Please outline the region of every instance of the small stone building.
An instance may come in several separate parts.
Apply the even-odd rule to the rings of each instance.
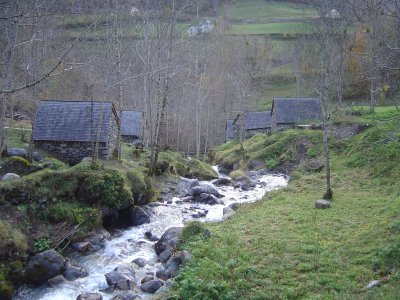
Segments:
[[[121,135],[123,140],[135,144],[142,144],[143,142],[144,129],[143,122],[144,118],[143,117],[143,112],[137,111],[122,111],[121,122]]]
[[[49,152],[61,160],[71,164],[79,163],[85,157],[91,157],[98,142],[98,157],[102,159],[107,159],[111,157],[117,148],[119,128],[119,119],[113,103],[109,102],[69,101],[41,101],[40,105],[35,118],[33,137],[35,147],[41,148]]]
[[[288,129],[293,127],[297,124],[305,125],[311,124],[315,124],[320,122],[322,118],[322,107],[320,98],[274,98],[272,106],[272,116],[271,125],[273,131],[279,131]]]
[[[233,124],[234,120],[227,120],[226,127],[226,142],[228,142],[234,139],[234,133]]]
[[[246,112],[238,116],[234,121],[234,137],[239,140],[240,136],[240,132],[241,122],[243,122],[244,128],[244,138],[250,137],[258,133],[268,133],[271,129],[271,111],[263,111],[261,112]]]

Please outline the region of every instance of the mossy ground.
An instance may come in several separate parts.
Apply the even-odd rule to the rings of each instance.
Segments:
[[[388,122],[376,124],[359,135],[347,141],[337,142],[337,147],[332,149],[332,183],[334,198],[331,208],[326,210],[314,210],[314,201],[320,198],[324,191],[324,174],[317,172],[305,172],[300,169],[296,170],[287,188],[270,193],[264,200],[257,203],[242,206],[234,217],[223,223],[208,225],[213,235],[208,239],[197,239],[187,242],[183,247],[191,252],[194,258],[176,279],[177,283],[170,297],[174,299],[370,299],[400,299],[400,170],[400,118]],[[382,287],[370,290],[365,289],[370,280],[381,280]],[[289,131],[280,135],[280,140],[287,140],[295,132]]]

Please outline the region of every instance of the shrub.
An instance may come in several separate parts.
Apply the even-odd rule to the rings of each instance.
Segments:
[[[6,221],[0,220],[0,256],[5,256],[5,255],[22,251],[27,251],[28,247],[26,236],[19,230]]]
[[[236,171],[232,171],[229,175],[232,179],[239,180],[245,178],[246,178],[246,174],[241,170],[234,170]]]
[[[207,236],[207,234],[209,231],[204,225],[203,223],[197,221],[193,221],[186,224],[182,231],[181,236],[181,241],[183,244],[194,239],[201,239]]]
[[[279,160],[275,158],[267,160],[266,161],[266,167],[269,169],[273,169],[279,165]]]

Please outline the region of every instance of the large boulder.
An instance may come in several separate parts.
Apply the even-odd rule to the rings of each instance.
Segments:
[[[163,281],[159,280],[152,280],[150,281],[145,283],[140,286],[140,289],[144,292],[150,293],[154,293],[164,285]]]
[[[7,149],[7,156],[12,157],[16,157],[14,156],[25,158],[25,160],[28,156],[28,154],[27,150],[20,148],[11,148]]]
[[[181,227],[171,227],[164,233],[160,239],[155,245],[155,251],[157,255],[159,255],[166,250],[171,251],[169,252],[173,253],[180,241],[180,236],[183,228]]]
[[[220,204],[224,204],[224,202],[220,199],[219,199],[215,196],[211,194],[204,193],[200,193],[202,194],[193,197],[193,201],[202,203],[212,205]]]
[[[223,218],[224,220],[229,218],[233,216],[236,213],[235,210],[234,210],[230,207],[224,207],[223,212]]]
[[[13,173],[9,173],[5,174],[2,178],[2,181],[8,181],[20,178],[21,177],[17,174]]]
[[[137,258],[133,260],[132,263],[134,263],[138,266],[140,267],[144,267],[147,263],[145,259],[141,258]]]
[[[136,286],[135,281],[135,271],[131,268],[128,266],[120,266],[116,268],[111,272],[105,275],[106,279],[108,285],[117,289],[124,290],[131,290]]]
[[[221,196],[216,188],[208,184],[200,184],[202,185],[198,185],[191,188],[191,195],[193,196],[197,196],[203,193],[213,195],[217,197],[221,197]]]
[[[226,177],[221,177],[219,178],[214,181],[213,182],[214,185],[219,186],[227,186],[232,184],[232,182],[230,178]]]
[[[26,267],[24,272],[24,276],[26,283],[35,285],[39,285],[45,282],[49,279],[61,274],[65,271],[65,260],[60,254],[53,250],[48,250],[34,256],[28,263]]]
[[[139,207],[133,207],[130,212],[130,223],[132,226],[136,226],[141,225],[146,223],[150,223],[150,217],[146,211],[143,208]]]

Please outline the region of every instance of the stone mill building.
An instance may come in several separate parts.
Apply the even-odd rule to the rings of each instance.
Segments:
[[[117,149],[118,135],[120,128],[120,123],[114,104],[110,102],[72,101],[41,101],[40,105],[35,118],[33,134],[33,139],[35,147],[45,150],[61,160],[70,164],[75,164],[81,161],[85,157],[91,157],[93,153],[94,149],[98,148],[98,157],[102,159],[109,159]]]

